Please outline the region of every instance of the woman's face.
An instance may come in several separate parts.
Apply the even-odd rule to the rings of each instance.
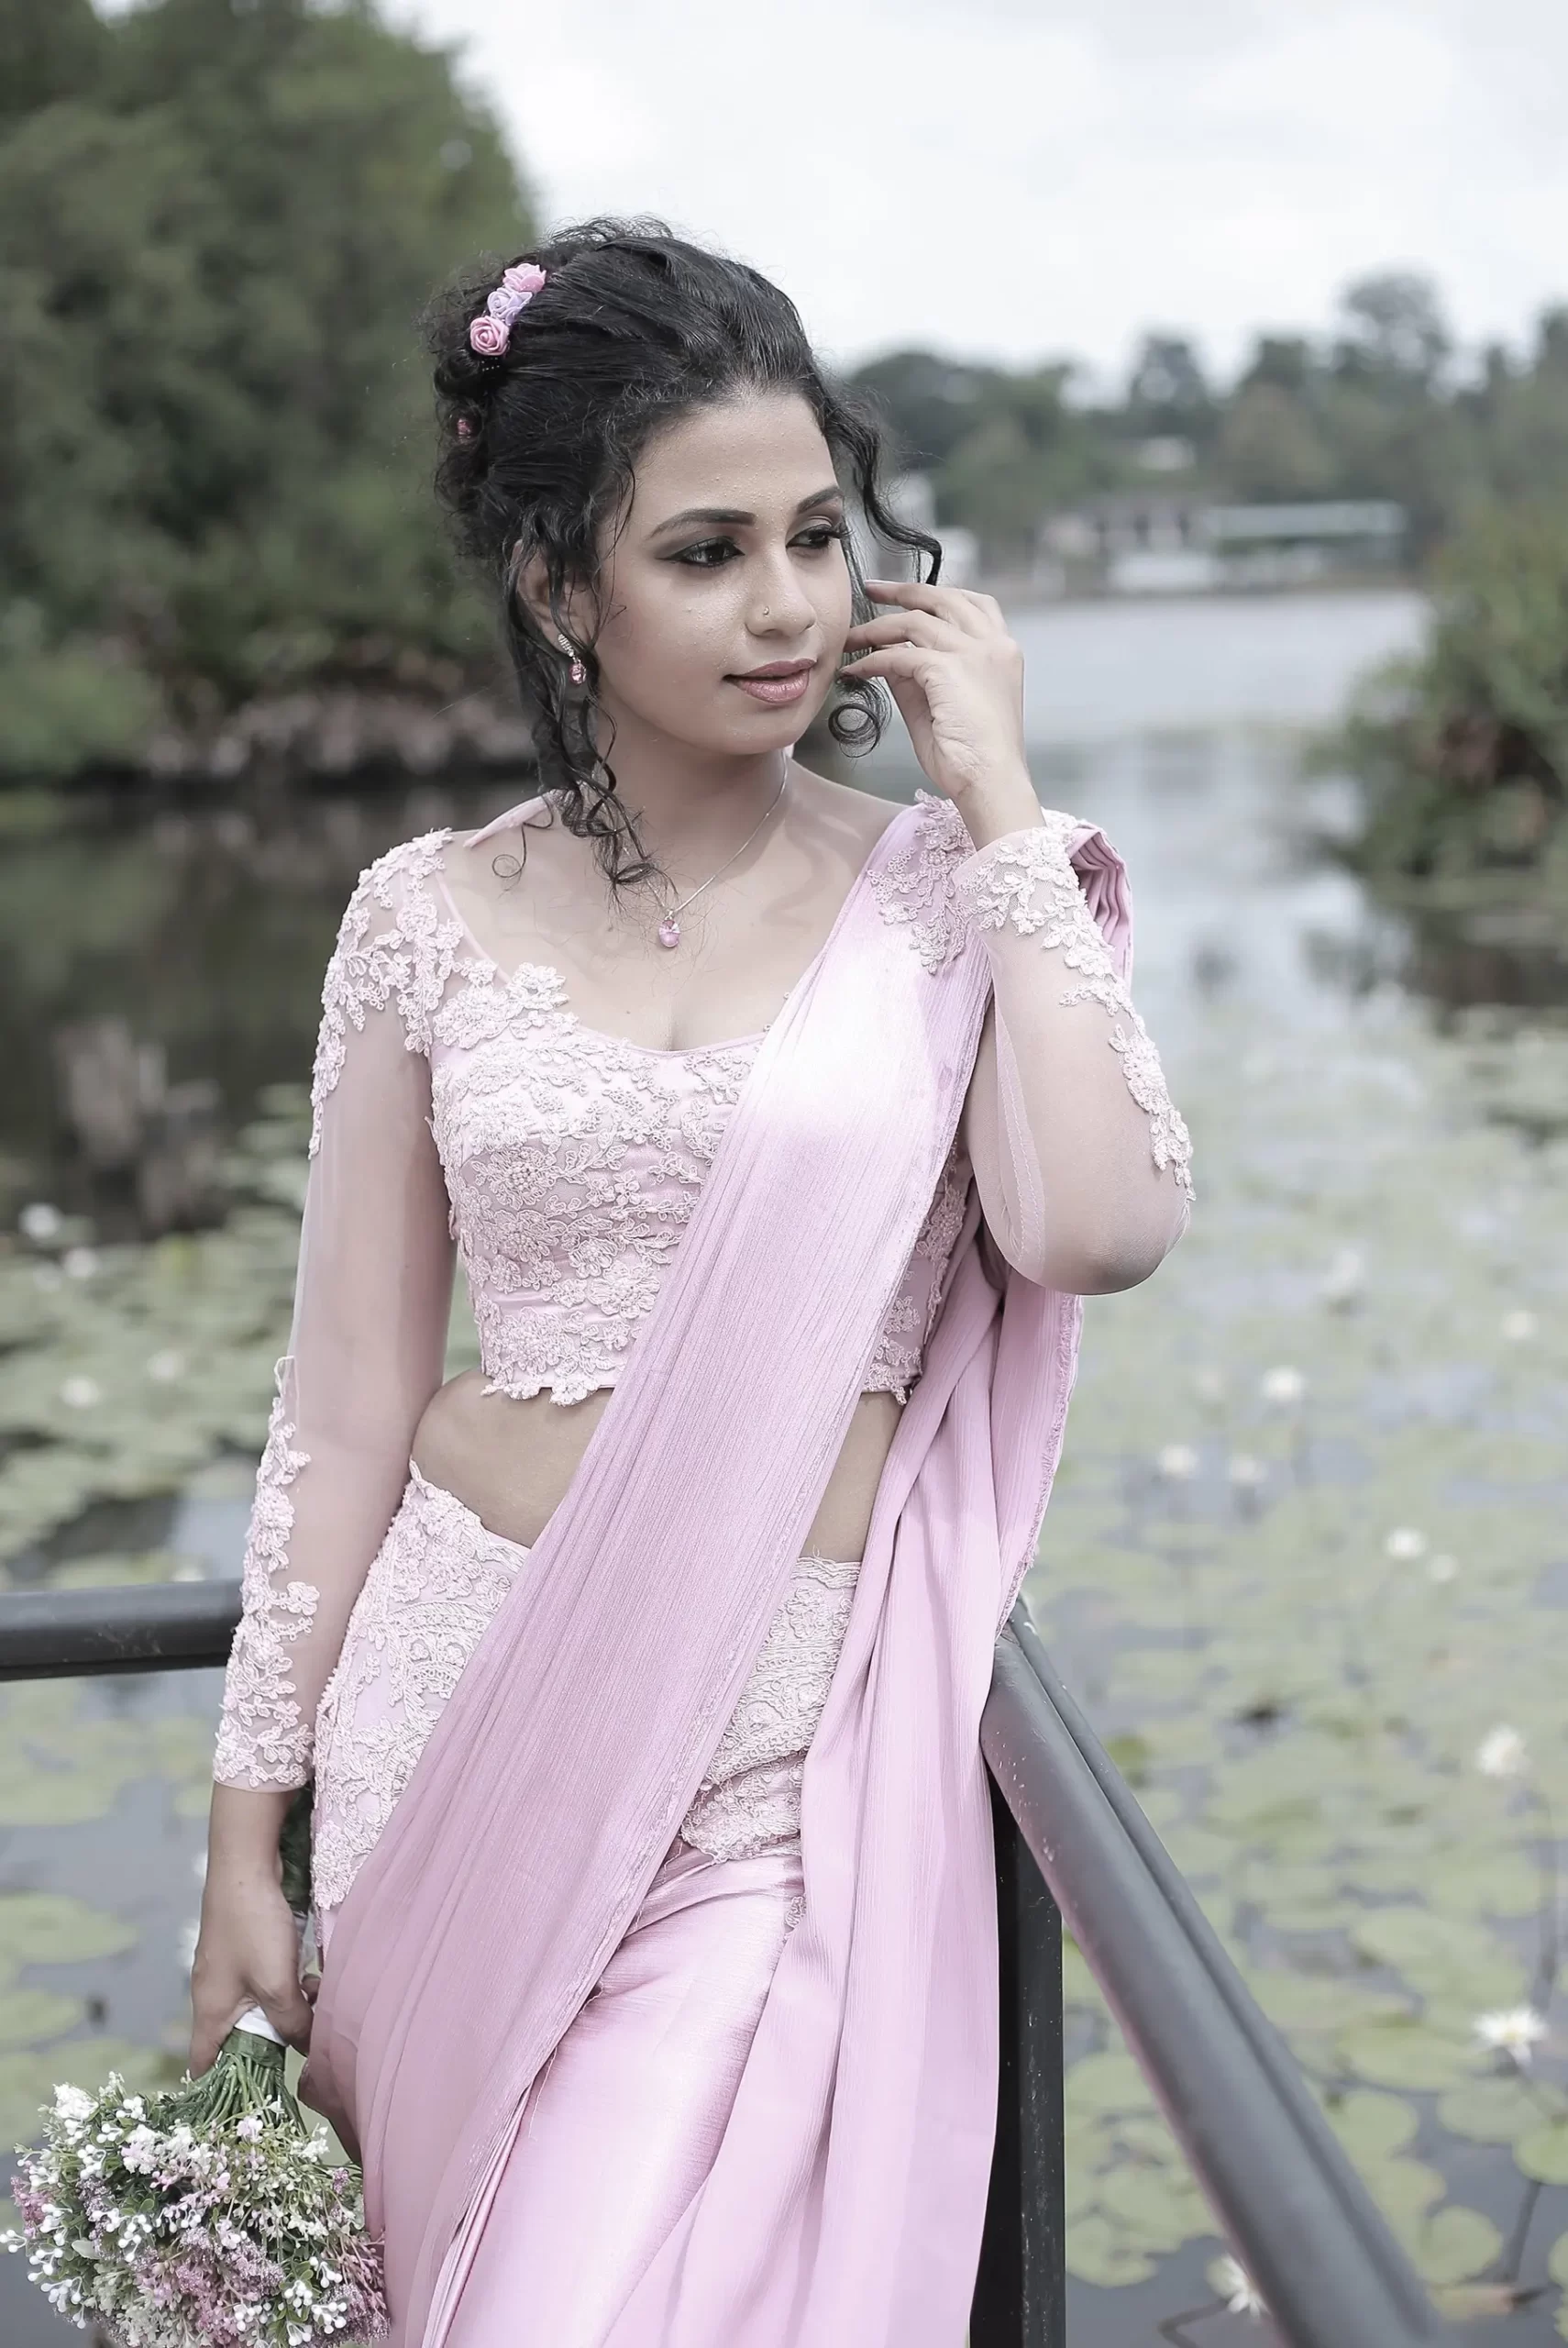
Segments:
[[[596,649],[601,666],[601,702],[621,737],[657,736],[719,756],[753,756],[795,744],[829,696],[852,617],[844,499],[826,442],[808,404],[798,394],[759,393],[698,408],[655,437],[637,463],[631,499],[606,537]]]

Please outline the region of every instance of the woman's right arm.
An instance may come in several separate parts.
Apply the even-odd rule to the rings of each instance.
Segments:
[[[410,944],[399,926],[400,895],[386,858],[363,875],[346,913],[325,982],[313,1092],[314,1119],[290,1343],[275,1369],[276,1394],[258,1475],[244,1560],[241,1618],[229,1659],[215,1750],[206,1883],[193,1979],[192,2072],[204,2070],[239,2011],[257,2002],[291,2044],[307,2043],[310,2011],[298,1985],[294,1928],[281,1890],[276,1837],[292,1792],[312,1777],[315,1708],[339,1654],[348,1616],[404,1489],[416,1424],[443,1376],[454,1264],[446,1184],[431,1128],[427,1044],[409,992]]]

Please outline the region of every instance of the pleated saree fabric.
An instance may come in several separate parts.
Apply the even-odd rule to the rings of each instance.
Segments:
[[[475,2249],[478,2216],[525,2094],[599,1979],[658,1873],[787,1587],[958,1124],[988,995],[984,951],[944,903],[954,858],[921,852],[930,802],[898,815],[873,850],[826,944],[767,1035],[667,1278],[570,1487],[466,1666],[386,1826],[336,1915],[302,2091],[363,2159],[368,2224],[383,2238],[397,2348],[443,2348]],[[922,1376],[903,1413],[879,1486],[844,1646],[804,1771],[801,1811],[804,1912],[784,1941],[717,2153],[681,2219],[625,2298],[605,2339],[622,2348],[956,2348],[964,2334],[983,2216],[996,2106],[996,1946],[990,1822],[977,1730],[996,1639],[1039,1534],[1075,1374],[1081,1301],[1010,1276],[1000,1292],[987,1271],[972,1204]],[[1084,825],[1069,848],[1099,926],[1127,976],[1132,923],[1122,868],[1101,833]]]

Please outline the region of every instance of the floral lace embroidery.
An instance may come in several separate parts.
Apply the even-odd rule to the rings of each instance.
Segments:
[[[893,924],[906,925],[923,967],[933,974],[969,943],[973,931],[953,884],[957,863],[973,853],[973,843],[956,804],[922,790],[917,792],[915,803],[922,811],[911,843],[871,869],[870,883],[883,917]]]
[[[526,1548],[491,1533],[473,1511],[414,1470],[349,1618],[338,1660],[318,1706],[313,1896],[318,1911],[339,1903],[383,1829],[457,1681],[528,1554]]]
[[[339,1904],[383,1829],[458,1678],[529,1555],[527,1548],[490,1532],[472,1510],[414,1470],[349,1620],[338,1663],[323,1694],[317,1716],[313,1896],[318,1911]],[[798,1848],[803,1759],[823,1709],[849,1616],[859,1566],[803,1556],[679,1833],[683,1840],[718,1858],[744,1855],[777,1845]]]
[[[1157,1050],[1116,969],[1106,942],[1089,909],[1066,849],[1077,820],[1060,811],[1046,810],[1041,825],[1004,836],[970,857],[955,876],[955,892],[964,914],[980,929],[996,930],[1009,925],[1021,936],[1040,933],[1043,946],[1061,948],[1066,967],[1080,975],[1080,982],[1065,990],[1057,999],[1065,1006],[1093,1000],[1113,1018],[1110,1046],[1121,1056],[1125,1079],[1135,1102],[1150,1120],[1152,1158],[1160,1170],[1170,1169],[1189,1201],[1195,1197],[1190,1168],[1191,1144],[1187,1129],[1169,1096]]]
[[[406,1048],[429,1054],[429,1020],[443,992],[464,935],[459,923],[440,919],[434,898],[422,884],[441,866],[440,846],[452,836],[447,827],[398,845],[364,869],[346,908],[323,985],[323,1009],[312,1082],[313,1120],[308,1153],[313,1158],[319,1150],[323,1106],[339,1079],[346,1057],[348,1025],[362,1030],[368,1009],[382,1009],[395,997],[403,1025]],[[377,908],[392,915],[368,938]]]
[[[717,1859],[729,1859],[773,1846],[799,1847],[803,1760],[823,1710],[849,1619],[859,1566],[807,1555],[799,1559],[791,1583],[682,1825],[681,1838]]]
[[[286,1571],[294,1512],[289,1490],[299,1469],[309,1463],[309,1453],[291,1448],[296,1427],[287,1418],[285,1374],[293,1365],[285,1356],[274,1367],[275,1393],[265,1446],[259,1467],[242,1571],[242,1615],[229,1656],[212,1774],[218,1782],[250,1788],[293,1789],[310,1776],[313,1725],[303,1719],[290,1672],[290,1645],[308,1630],[316,1611],[320,1591],[304,1580],[274,1581]]]

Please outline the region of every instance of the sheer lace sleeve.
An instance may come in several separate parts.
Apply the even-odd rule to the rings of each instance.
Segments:
[[[414,1427],[443,1374],[454,1261],[445,1181],[431,1130],[426,1018],[444,974],[425,898],[404,897],[409,845],[367,869],[350,900],[326,973],[313,1089],[314,1126],[289,1349],[275,1367],[276,1399],[258,1473],[243,1569],[243,1612],[228,1662],[213,1776],[231,1787],[291,1789],[311,1776],[315,1706],[338,1654],[348,1615],[405,1484]]]
[[[994,995],[967,1106],[966,1136],[985,1216],[1005,1257],[1029,1278],[1082,1294],[1130,1286],[1152,1271],[1186,1228],[1194,1197],[1188,1131],[1170,1098],[1156,1048],[1130,997],[1123,954],[1111,948],[1090,907],[1067,848],[1081,826],[1066,814],[1046,809],[1040,825],[1006,835],[955,864],[952,875],[956,911],[978,932],[991,967]]]

